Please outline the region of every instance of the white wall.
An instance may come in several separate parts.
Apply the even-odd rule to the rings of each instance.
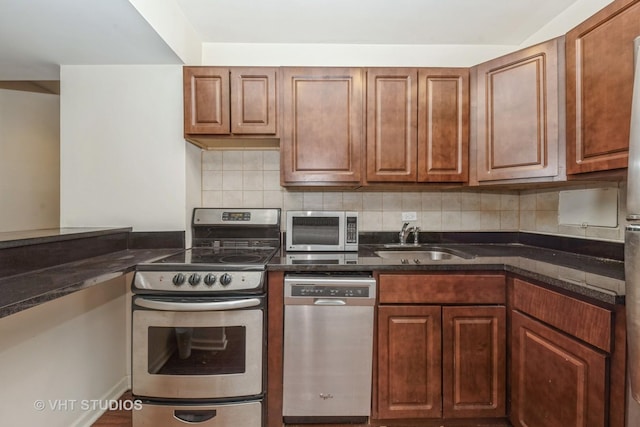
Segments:
[[[282,44],[202,43],[202,65],[247,66],[385,66],[444,67],[469,67],[520,49],[561,35],[611,2],[613,0],[579,0],[544,27],[530,37],[519,46],[513,45],[400,45]]]
[[[127,352],[129,337],[127,323],[127,281],[124,276],[73,294],[0,319],[0,401],[1,424],[6,426],[65,427],[76,425],[90,425],[100,412],[84,410],[80,407],[80,400],[100,400],[117,399],[128,387]],[[68,404],[65,411],[55,401],[78,400],[74,411]],[[37,410],[34,406],[37,400],[44,401],[44,410]]]
[[[0,89],[0,232],[58,227],[59,223],[59,133],[59,96],[55,95]]]
[[[132,226],[135,231],[185,230],[186,182],[185,142],[183,138],[182,107],[182,67],[170,65],[156,66],[62,66],[61,71],[61,179],[60,221],[62,226]]]

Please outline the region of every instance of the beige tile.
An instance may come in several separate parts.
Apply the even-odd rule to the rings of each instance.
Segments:
[[[213,151],[202,151],[202,170],[205,171],[210,170],[214,170],[218,171],[222,170],[222,151],[211,150]]]
[[[260,191],[264,190],[264,182],[263,175],[262,171],[243,171],[243,183],[242,185],[243,191]]]
[[[323,194],[320,192],[303,192],[303,210],[323,210]]]
[[[481,211],[499,211],[501,204],[501,199],[502,195],[494,193],[481,193]]]
[[[359,212],[363,210],[363,197],[362,193],[356,192],[343,192],[343,206],[345,210],[352,211],[357,211]]]
[[[240,208],[244,207],[243,204],[243,195],[242,191],[222,191],[222,207],[229,208]]]
[[[243,170],[243,151],[222,151],[223,157],[222,169],[226,171],[232,171],[230,170],[239,171]]]
[[[461,194],[457,192],[443,192],[442,195],[442,211],[461,211]]]
[[[204,207],[222,207],[222,191],[202,191],[202,202]]]
[[[302,210],[304,205],[304,198],[303,200],[304,193],[300,192],[294,192],[284,191],[283,196],[283,208],[285,211],[292,210]]]
[[[481,197],[480,193],[474,193],[463,192],[461,195],[461,211],[481,211]]]
[[[536,211],[520,211],[519,218],[519,230],[524,231],[536,231]]]
[[[542,192],[537,194],[536,199],[536,210],[541,211],[557,211],[559,203],[559,191],[550,191],[548,192]]]
[[[468,231],[477,231],[481,230],[481,211],[478,210],[474,211],[466,210],[462,210],[460,219],[461,225],[461,230]]]
[[[500,230],[500,211],[481,211],[481,229],[487,231]]]
[[[280,175],[279,171],[264,170],[263,172],[264,190],[281,190],[280,181]]]
[[[586,232],[586,237],[606,240],[617,241],[624,241],[624,234],[619,228],[597,227],[587,227]]]
[[[382,211],[382,226],[383,231],[400,231],[402,226],[401,211],[398,210],[394,211]]]
[[[519,212],[517,211],[505,210],[507,211],[500,211],[500,230],[511,231],[517,231],[519,228]]]
[[[543,232],[554,233],[558,233],[558,215],[557,211],[549,211],[538,210],[536,213],[536,231]]]
[[[361,231],[382,231],[382,211],[363,211],[361,217]]]
[[[457,210],[458,211],[446,211],[442,210],[442,221],[441,226],[443,231],[447,231],[460,230],[461,228],[461,211]]]
[[[417,192],[404,192],[401,194],[401,198],[402,211],[412,211],[419,212],[422,208],[422,204],[421,193]]]
[[[442,211],[442,192],[424,192],[421,194],[422,202],[422,211]]]
[[[251,150],[243,152],[243,170],[248,171],[262,171],[264,168],[263,155],[263,151],[258,151]]]
[[[242,190],[243,188],[243,171],[224,171],[222,175],[222,185],[223,191]]]
[[[223,178],[222,180],[223,173],[218,171],[214,171],[208,170],[210,171],[202,171],[202,190],[205,191],[213,190],[216,191],[223,191]]]
[[[559,224],[558,229],[559,234],[580,237],[586,237],[586,228],[576,225],[560,225]]]
[[[280,170],[280,152],[276,150],[267,150],[263,152],[263,170],[278,171]]]
[[[522,194],[520,195],[519,206],[520,204],[519,209],[522,211],[535,211],[536,209],[536,199],[537,197],[535,193],[529,193],[527,194]]]
[[[421,226],[422,230],[427,231],[442,231],[442,211],[422,211]]]
[[[363,196],[363,211],[382,211],[382,203],[383,197],[381,192],[364,192],[362,198]]]
[[[266,208],[277,208],[284,209],[283,196],[283,191],[274,191],[268,190],[263,192],[264,206]],[[282,212],[281,222],[285,220],[285,214],[286,213]]]
[[[264,193],[263,191],[243,191],[243,203],[242,207],[251,208],[260,208],[264,207],[264,201],[263,197]]]
[[[500,200],[500,210],[505,211],[519,211],[519,198],[518,194],[502,194]]]
[[[402,207],[402,194],[393,192],[384,192],[382,195],[382,210],[387,212],[392,211],[401,211]]]
[[[343,192],[323,192],[323,210],[344,210],[343,203]]]

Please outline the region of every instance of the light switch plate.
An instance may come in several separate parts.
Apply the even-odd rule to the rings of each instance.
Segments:
[[[415,212],[402,212],[402,221],[416,221],[417,219],[417,213]]]

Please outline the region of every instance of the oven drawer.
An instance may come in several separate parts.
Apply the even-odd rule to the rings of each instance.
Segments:
[[[260,401],[253,402],[212,405],[168,405],[145,403],[141,405],[141,410],[133,410],[133,424],[137,427],[183,427],[187,425],[195,425],[205,427],[227,427],[231,426],[262,427],[262,406]]]

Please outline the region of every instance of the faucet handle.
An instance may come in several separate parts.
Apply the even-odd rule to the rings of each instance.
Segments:
[[[413,228],[414,238],[414,244],[419,244],[419,237],[420,227],[417,226]]]

